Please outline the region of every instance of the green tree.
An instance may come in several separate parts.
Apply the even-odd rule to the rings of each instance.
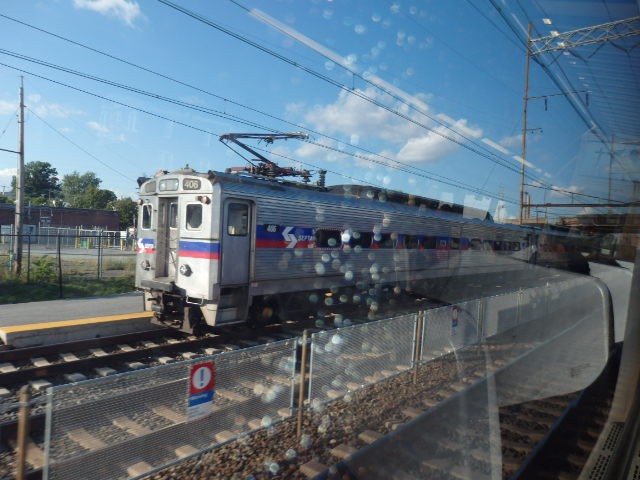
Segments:
[[[117,200],[115,193],[110,190],[102,189],[92,185],[85,191],[77,197],[75,208],[107,209],[110,202]]]
[[[61,188],[57,170],[48,162],[35,161],[26,163],[24,170],[24,200],[36,204],[46,204],[51,200],[53,200],[59,196]],[[15,175],[11,183],[11,187],[15,192],[17,181]]]
[[[74,171],[70,174],[63,176],[61,191],[65,202],[69,204],[70,207],[78,207],[83,208],[79,205],[80,199],[84,198],[85,193],[92,187],[99,189],[99,187],[102,182],[93,172],[87,172],[81,175],[78,171]],[[86,198],[82,201],[86,202]]]
[[[109,203],[108,208],[119,212],[120,229],[125,230],[130,227],[134,226],[137,213],[137,204],[130,198],[122,198]]]

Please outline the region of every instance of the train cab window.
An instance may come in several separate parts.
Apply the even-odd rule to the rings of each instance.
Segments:
[[[233,236],[246,236],[248,233],[248,205],[239,203],[231,203],[228,205],[227,216],[227,234]]]
[[[169,219],[168,217],[169,223],[169,227],[173,229],[177,228],[178,226],[178,204],[179,203],[175,202],[169,205]]]
[[[145,204],[142,208],[142,229],[151,229],[152,213],[152,206],[149,204]]]
[[[200,203],[196,204],[188,204],[186,208],[186,230],[199,230],[202,224],[202,211],[203,205]]]
[[[315,239],[315,243],[318,248],[337,248],[341,246],[342,240],[342,235],[340,231],[336,230],[329,230],[317,229],[314,234]]]

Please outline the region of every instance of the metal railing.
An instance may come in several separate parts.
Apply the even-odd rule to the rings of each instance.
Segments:
[[[479,352],[488,365],[482,376],[495,375],[495,400],[502,405],[580,390],[590,384],[600,372],[610,354],[610,300],[597,280],[587,277],[571,277],[552,285],[523,290],[368,323],[313,334],[309,341],[293,339],[71,384],[49,388],[46,397],[47,411],[44,478],[99,478],[104,479],[137,478],[289,418],[297,411],[299,422],[306,411],[325,408],[325,404],[363,388],[388,380],[451,353],[456,371],[461,371],[466,351]],[[310,349],[309,373],[305,372],[307,345]],[[498,353],[511,361],[494,364]],[[302,392],[296,405],[294,395],[295,388]]]
[[[21,276],[29,283],[41,283],[62,282],[70,277],[96,278],[100,279],[107,275],[114,276],[118,273],[133,275],[135,260],[136,247],[134,238],[121,236],[119,232],[90,231],[77,229],[41,228],[40,231],[50,231],[56,233],[42,233],[35,235],[22,235]],[[17,237],[11,234],[2,234],[0,238],[0,271],[13,272],[16,260],[13,247]]]

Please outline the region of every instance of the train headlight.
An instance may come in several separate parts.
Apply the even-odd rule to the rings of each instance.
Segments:
[[[179,271],[182,275],[186,276],[190,276],[192,272],[192,270],[189,265],[185,264],[183,264],[179,267]]]

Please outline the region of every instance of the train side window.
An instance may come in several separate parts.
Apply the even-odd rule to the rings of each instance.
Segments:
[[[395,238],[391,234],[385,233],[375,233],[373,237],[373,241],[372,246],[374,248],[394,248]]]
[[[423,244],[425,249],[435,249],[436,247],[436,241],[437,241],[436,237],[430,236],[425,236]]]
[[[246,236],[248,233],[248,205],[239,203],[229,203],[227,211],[227,234],[233,236]]]
[[[186,208],[186,226],[187,230],[199,230],[202,224],[202,204],[198,203],[199,204],[188,204]]]
[[[342,244],[353,248],[354,247],[359,246],[363,248],[369,248],[371,244],[373,235],[369,232],[345,231],[342,235]]]
[[[418,249],[419,247],[419,237],[416,235],[405,235],[404,238],[404,247],[407,249]]]
[[[475,239],[471,239],[470,246],[471,249],[474,250],[482,250],[482,242],[480,239],[474,238]]]
[[[450,248],[456,250],[458,250],[460,247],[460,238],[454,237],[452,238],[451,239]]]
[[[169,209],[169,227],[174,229],[177,228],[178,224],[178,202],[174,202],[170,204]]]
[[[342,236],[340,231],[336,230],[327,230],[319,229],[314,233],[315,239],[315,243],[318,248],[337,248],[341,246],[342,240]]]
[[[149,204],[145,204],[142,208],[142,229],[151,229],[152,213],[152,206]]]

